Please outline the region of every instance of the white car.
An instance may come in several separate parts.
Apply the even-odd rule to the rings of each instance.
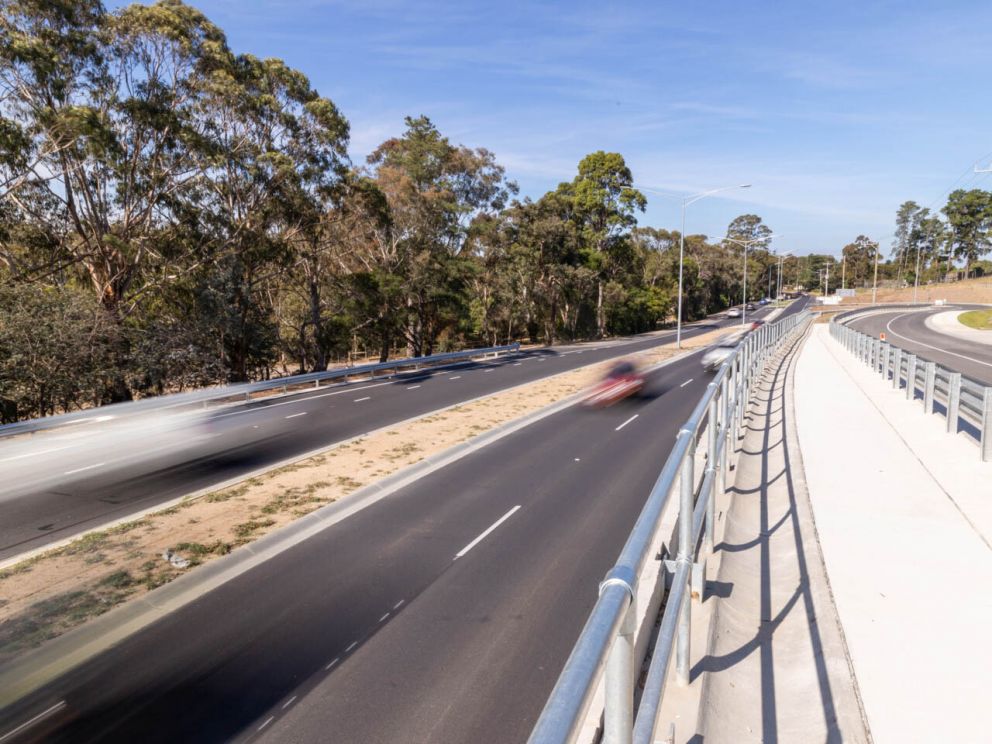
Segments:
[[[703,356],[702,361],[703,368],[707,371],[716,371],[730,356],[741,341],[747,335],[747,331],[739,330],[724,336],[718,340],[717,344],[708,349]]]
[[[742,316],[742,312],[740,308],[735,307],[729,309],[726,314],[726,318],[739,318]]]

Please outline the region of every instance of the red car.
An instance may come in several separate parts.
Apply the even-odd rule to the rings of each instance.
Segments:
[[[640,394],[644,387],[645,381],[644,376],[633,362],[627,361],[621,361],[614,364],[604,379],[591,389],[583,400],[583,404],[589,407],[604,407],[629,397]]]

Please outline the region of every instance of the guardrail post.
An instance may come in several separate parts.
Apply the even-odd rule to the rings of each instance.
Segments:
[[[891,348],[889,343],[883,344],[882,365],[881,373],[884,381],[887,381],[891,354]]]
[[[677,561],[681,563],[692,563],[692,522],[694,486],[694,463],[695,445],[693,441],[689,447],[681,466],[680,483],[679,540]],[[683,600],[680,613],[676,660],[676,678],[679,685],[689,685],[690,672],[691,600],[683,595]],[[684,593],[688,591],[689,584],[687,571],[687,580],[683,586],[672,586],[671,591]]]
[[[924,411],[927,415],[932,412],[933,408],[934,392],[936,372],[936,364],[933,362],[925,362],[925,369],[924,398]]]
[[[907,361],[907,375],[906,398],[909,400],[913,400],[915,396],[916,380],[916,372],[918,360],[917,356],[914,354],[909,354]]]
[[[957,433],[961,390],[962,377],[961,373],[955,372],[949,374],[946,426],[947,433]]]
[[[982,413],[981,418],[982,422],[981,431],[981,459],[985,462],[992,462],[992,387],[985,387],[982,406]]]
[[[902,361],[902,349],[896,346],[893,353],[894,355],[893,366],[892,387],[898,391],[900,384]]]

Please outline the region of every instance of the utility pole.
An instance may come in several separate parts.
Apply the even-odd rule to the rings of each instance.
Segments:
[[[915,273],[914,288],[913,301],[914,305],[917,301],[917,297],[919,282],[919,277],[920,257],[921,255],[919,243],[917,243],[917,251]]]
[[[877,287],[878,271],[879,257],[880,253],[878,244],[876,244],[875,253],[873,286],[872,299],[872,304],[876,305]]]
[[[842,255],[842,289],[846,289],[846,255]]]

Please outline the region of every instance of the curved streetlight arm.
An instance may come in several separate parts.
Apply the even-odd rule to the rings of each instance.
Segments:
[[[684,201],[685,207],[701,199],[711,195],[717,193],[738,188],[750,188],[752,184],[739,184],[741,185],[726,186],[699,193],[685,198]]]

